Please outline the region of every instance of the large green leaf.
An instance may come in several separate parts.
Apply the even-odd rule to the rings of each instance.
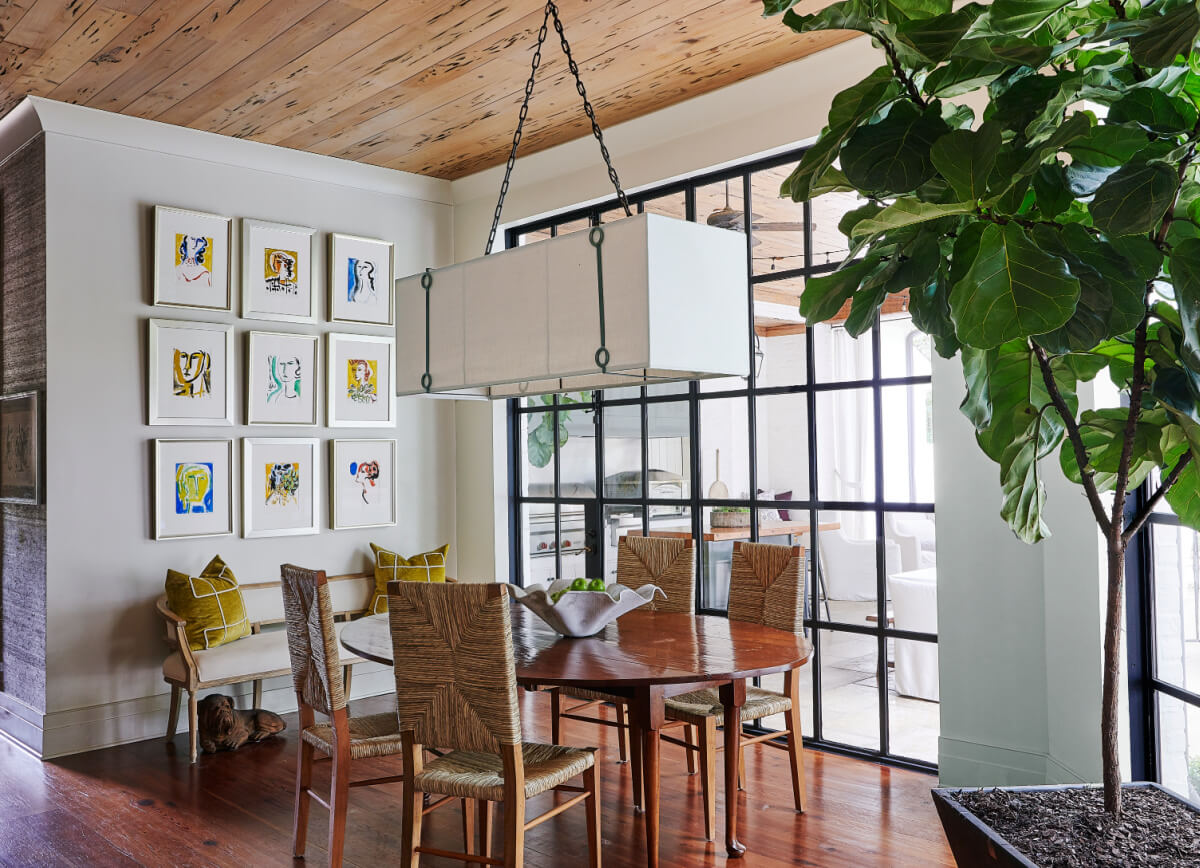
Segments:
[[[995,165],[997,155],[1001,146],[1001,131],[999,125],[985,122],[977,131],[955,130],[942,137],[935,142],[931,151],[931,159],[936,169],[950,184],[959,199],[969,203],[983,198],[986,191],[987,180]]]
[[[828,30],[853,30],[872,34],[878,23],[876,4],[867,0],[840,0],[829,5],[814,14],[800,15],[795,12],[792,2],[787,4],[783,20],[783,24],[798,33]],[[776,8],[783,5],[781,0],[777,0],[771,5]]]
[[[969,3],[954,12],[923,19],[912,20],[898,24],[897,37],[910,48],[927,60],[934,63],[946,60],[964,34],[986,8],[980,3]]]
[[[1115,485],[1125,441],[1125,435],[1128,418],[1128,408],[1107,408],[1081,412],[1079,420],[1079,430],[1095,480],[1100,490],[1111,490]],[[1164,462],[1164,451],[1182,442],[1182,431],[1177,425],[1169,424],[1168,414],[1161,409],[1143,411],[1135,425],[1127,487],[1135,488],[1143,483],[1153,469]],[[1083,481],[1072,444],[1064,441],[1060,451],[1060,464],[1066,476],[1078,485]]]
[[[1180,474],[1174,485],[1167,491],[1165,498],[1174,513],[1186,527],[1200,530],[1200,463],[1195,456],[1195,450],[1193,450],[1193,458]],[[1178,454],[1173,456],[1168,466],[1173,468],[1176,462],[1182,458],[1187,450],[1178,450]]]
[[[910,286],[909,299],[909,309],[914,327],[933,337],[935,349],[944,358],[950,358],[961,348],[955,334],[948,303],[949,279],[945,269],[940,269],[934,278],[923,286],[917,285]]]
[[[977,430],[984,430],[991,423],[992,407],[989,390],[990,369],[997,355],[996,349],[983,350],[969,347],[963,347],[961,360],[967,392],[960,406],[960,411],[970,420]]]
[[[988,225],[982,234],[976,258],[968,271],[951,290],[950,304],[958,338],[965,345],[984,348],[996,346],[1011,340],[1044,333],[1062,326],[1074,312],[1080,291],[1079,280],[1071,275],[1064,261],[1043,251],[1031,241],[1023,229],[1014,223]]]
[[[911,191],[933,176],[935,170],[930,158],[930,150],[934,142],[949,130],[935,105],[924,112],[912,102],[906,100],[895,103],[887,116],[878,122],[861,126],[850,135],[841,151],[841,167],[848,180],[859,189],[882,194],[897,194]]]
[[[871,216],[856,222],[850,234],[853,239],[872,236],[946,217],[969,213],[975,209],[971,202],[959,202],[947,204],[935,204],[909,198],[900,198],[893,204]]]
[[[1039,412],[1050,400],[1040,369],[1028,344],[1023,341],[1013,341],[987,352],[988,363],[984,370],[990,413],[985,425],[977,428],[976,440],[985,453],[995,461],[1000,461],[1005,449],[1028,429]],[[1071,368],[1060,363],[1053,365],[1056,381],[1070,410],[1074,412],[1078,403],[1075,396],[1077,375]],[[1043,453],[1056,445],[1063,432],[1062,423],[1055,413],[1048,411],[1039,432]]]
[[[996,0],[990,5],[988,14],[978,21],[971,31],[972,36],[999,36],[1004,37],[1028,35],[1039,28],[1072,0]]]
[[[1200,239],[1191,238],[1184,241],[1175,247],[1170,254],[1170,266],[1184,341],[1179,349],[1183,360],[1194,369],[1200,370]]]
[[[878,263],[878,259],[870,259],[849,264],[832,273],[807,279],[801,296],[799,310],[809,324],[826,321],[833,317],[850,298],[866,276]]]
[[[1190,131],[1197,122],[1197,109],[1184,98],[1170,96],[1158,89],[1138,88],[1131,91],[1111,105],[1107,120],[1110,124],[1135,124],[1150,132],[1169,135]]]
[[[946,99],[975,91],[988,85],[1009,67],[1003,62],[956,57],[952,57],[947,63],[939,66],[928,75],[925,82],[926,91],[936,97]]]
[[[1191,51],[1200,28],[1200,18],[1195,3],[1188,2],[1180,5],[1152,22],[1144,32],[1131,38],[1129,42],[1133,61],[1141,66],[1162,67],[1172,64],[1179,54],[1187,56]]]
[[[1074,200],[1074,196],[1068,186],[1065,170],[1061,163],[1055,161],[1041,165],[1034,174],[1032,182],[1038,207],[1044,217],[1051,218],[1067,210]]]
[[[1113,123],[1109,121],[1092,128],[1087,134],[1072,142],[1065,149],[1075,163],[1081,163],[1093,166],[1115,168],[1123,165],[1130,161],[1134,154],[1145,148],[1149,140],[1145,130],[1135,125],[1122,125]]]
[[[1159,162],[1131,163],[1117,170],[1097,190],[1090,209],[1094,224],[1108,235],[1117,236],[1147,233],[1156,228],[1173,201],[1178,184],[1178,174],[1172,166]]]
[[[864,79],[837,94],[832,101],[828,117],[828,123],[831,128],[851,127],[868,118],[890,99],[900,93],[901,85],[896,80],[890,67],[885,65],[876,69]]]
[[[1042,517],[1046,496],[1040,470],[1041,453],[1039,449],[1040,429],[1044,421],[1039,416],[1029,430],[1007,447],[1000,459],[1002,494],[1001,514],[1018,538],[1031,545],[1051,535]]]

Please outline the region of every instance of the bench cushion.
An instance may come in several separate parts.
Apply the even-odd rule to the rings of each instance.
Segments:
[[[201,683],[234,682],[290,674],[291,669],[286,630],[273,630],[248,636],[216,648],[192,652],[197,668]],[[179,652],[175,650],[165,659],[162,670],[165,679],[186,683],[187,677],[185,664]],[[343,665],[363,662],[363,658],[354,655],[342,648],[339,643],[340,661]],[[340,622],[334,625],[339,635],[348,622]]]

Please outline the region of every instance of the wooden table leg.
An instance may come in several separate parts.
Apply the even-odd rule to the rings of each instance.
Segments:
[[[737,839],[738,795],[738,779],[741,725],[741,706],[745,703],[746,687],[744,678],[719,687],[719,692],[724,711],[724,742],[726,817],[726,845],[728,858],[741,858],[745,852],[745,847]]]
[[[647,851],[647,865],[651,868],[657,868],[659,861],[659,765],[660,729],[664,721],[663,690],[661,686],[650,686],[638,689],[630,704],[631,746],[635,743],[640,744],[640,756],[631,757],[631,763],[641,765],[642,800],[644,808]]]
[[[633,720],[631,714],[629,725],[630,753],[630,763],[631,781],[633,793],[633,803],[635,812],[642,812],[644,808],[643,793],[643,755],[641,729]]]

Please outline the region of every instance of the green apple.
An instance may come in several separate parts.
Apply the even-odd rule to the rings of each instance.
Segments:
[[[598,591],[602,592],[606,590],[605,580],[599,578],[595,578],[590,581],[587,586],[587,590],[592,591]]]
[[[582,591],[588,589],[588,580],[584,578],[577,578],[571,583],[569,590],[574,591]]]

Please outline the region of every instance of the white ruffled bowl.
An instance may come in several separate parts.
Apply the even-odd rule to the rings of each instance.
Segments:
[[[608,585],[605,591],[565,593],[555,604],[550,596],[560,590],[570,589],[573,579],[559,579],[548,585],[536,584],[524,589],[508,583],[513,599],[526,606],[557,632],[567,637],[580,638],[597,634],[610,622],[636,608],[652,601],[656,593],[666,598],[665,592],[655,585],[647,584],[635,590],[619,584]]]

